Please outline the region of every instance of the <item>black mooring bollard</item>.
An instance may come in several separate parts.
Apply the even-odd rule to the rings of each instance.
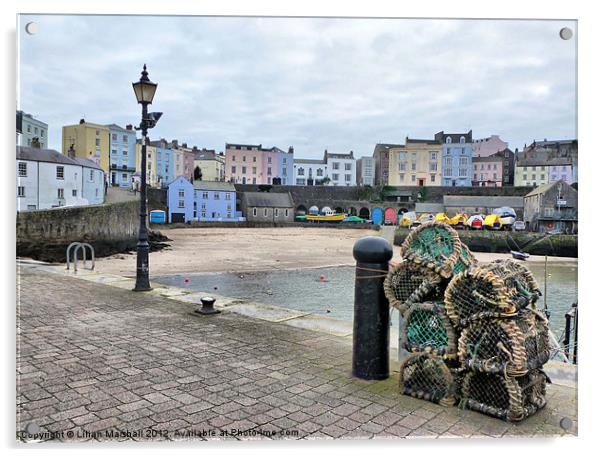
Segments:
[[[355,243],[353,250],[353,255],[357,262],[356,269],[353,336],[353,351],[352,374],[356,377],[368,380],[381,380],[389,377],[389,305],[384,293],[383,285],[388,269],[388,263],[393,254],[391,245],[381,237],[369,236],[362,238]]]

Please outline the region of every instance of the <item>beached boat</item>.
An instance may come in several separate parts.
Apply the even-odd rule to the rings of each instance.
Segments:
[[[331,210],[329,211],[322,212],[316,215],[311,215],[311,214],[306,217],[306,220],[310,222],[341,222],[345,219],[346,215],[342,213],[337,213]]]
[[[517,259],[518,260],[526,260],[529,258],[529,254],[524,252],[519,251],[515,251],[511,250],[510,252],[513,258]]]

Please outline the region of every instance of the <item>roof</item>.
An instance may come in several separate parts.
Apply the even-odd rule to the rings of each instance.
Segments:
[[[254,192],[244,192],[242,195],[243,200],[245,201],[247,206],[256,207],[272,207],[289,208],[294,207],[293,201],[290,193]]]
[[[16,146],[16,160],[26,160],[51,163],[80,166],[102,170],[102,168],[94,162],[87,159],[76,157],[78,158],[71,158],[55,150],[35,148],[26,146]]]
[[[541,194],[544,194],[555,187],[558,183],[563,183],[566,185],[565,187],[569,188],[576,192],[578,192],[565,182],[561,180],[545,184],[542,185],[537,187],[526,195],[525,196],[525,197],[529,197]]]
[[[536,149],[534,150],[518,152],[516,155],[516,167],[529,166],[543,166],[571,165],[576,162],[576,156],[563,156],[558,154],[556,150]]]
[[[198,190],[222,191],[227,192],[236,192],[236,190],[233,183],[228,182],[214,181],[209,181],[195,180],[193,183],[194,188]]]
[[[436,133],[434,137],[436,141],[443,143],[447,142],[446,141],[447,137],[451,137],[451,143],[460,143],[461,137],[464,137],[466,143],[472,143],[472,130],[465,133],[447,133],[443,131]]]
[[[449,195],[444,195],[443,200],[444,207],[497,207],[508,206],[514,208],[523,208],[523,196],[471,196]]]
[[[485,162],[502,162],[503,160],[503,156],[499,156],[497,153],[490,156],[477,156],[472,158],[472,162],[474,163]]]
[[[82,122],[84,123],[79,122],[76,124],[67,125],[63,126],[63,128],[68,127],[76,127],[80,125],[84,125],[90,127],[105,129],[109,129],[108,125],[99,124],[86,121]]]
[[[120,126],[116,124],[112,123],[113,124],[108,124],[104,126],[107,127],[111,130],[116,130],[122,132],[131,133],[135,133],[135,130],[129,130]]]
[[[302,163],[315,164],[319,164],[326,165],[323,159],[294,159],[294,163],[296,164],[299,163],[304,164]]]
[[[431,145],[438,145],[442,144],[438,141],[431,139],[416,139],[406,138],[406,144],[411,143],[409,144],[416,143],[423,143]]]
[[[395,148],[400,147],[402,148],[406,146],[402,144],[393,144],[381,143],[377,143],[375,146],[374,153],[383,152],[387,151],[391,148]]]

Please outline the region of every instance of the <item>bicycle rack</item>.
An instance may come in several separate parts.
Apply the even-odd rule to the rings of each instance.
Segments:
[[[95,266],[95,252],[93,247],[89,243],[79,242],[73,242],[67,247],[66,254],[66,269],[70,271],[70,253],[73,247],[73,269],[74,273],[77,273],[78,256],[78,252],[81,248],[82,252],[83,264],[83,268],[86,269],[86,265],[87,259],[86,252],[87,252],[86,248],[89,248],[91,256],[91,260],[92,264],[90,270],[94,270]]]

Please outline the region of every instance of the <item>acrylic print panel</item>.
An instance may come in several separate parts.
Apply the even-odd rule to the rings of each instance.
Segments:
[[[576,112],[576,20],[512,20],[24,15],[18,16],[18,74],[16,175],[18,281],[17,438],[25,442],[244,440],[432,436],[549,436],[577,434],[577,314],[578,150]]]

